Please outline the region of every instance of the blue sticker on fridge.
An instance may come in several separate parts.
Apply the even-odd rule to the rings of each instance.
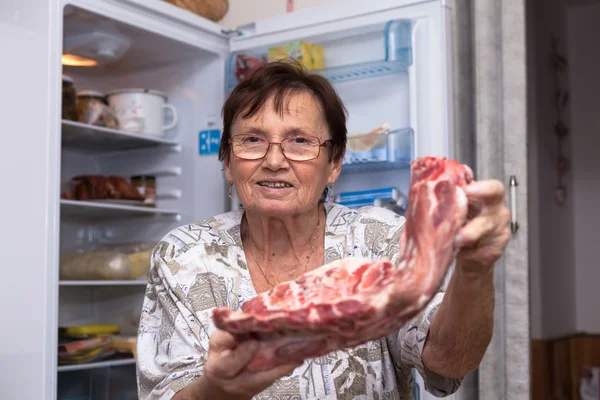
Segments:
[[[207,130],[205,131],[200,131],[198,136],[199,140],[199,155],[210,155],[217,154],[219,149],[220,144],[221,130]]]

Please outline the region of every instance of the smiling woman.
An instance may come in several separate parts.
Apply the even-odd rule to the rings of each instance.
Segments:
[[[333,184],[340,174],[341,162],[330,161],[328,145],[331,141],[328,127],[319,104],[310,93],[301,92],[293,95],[287,100],[283,112],[278,113],[273,98],[252,116],[244,119],[239,115],[232,124],[231,148],[233,155],[225,160],[226,177],[235,187],[241,202],[247,211],[247,219],[251,219],[256,214],[302,218],[310,218],[310,213],[314,217],[318,202],[327,184]],[[327,151],[321,151],[322,146],[326,147]]]
[[[187,224],[167,234],[154,251],[150,280],[139,332],[161,332],[154,335],[140,334],[138,341],[140,399],[187,398],[249,399],[253,397],[313,399],[411,398],[411,368],[416,368],[425,380],[429,391],[440,396],[458,390],[461,378],[442,376],[425,366],[421,356],[431,320],[444,295],[438,292],[423,313],[393,334],[350,349],[333,352],[327,356],[257,372],[251,371],[247,366],[259,347],[253,340],[241,341],[215,327],[212,317],[213,309],[225,306],[237,311],[243,303],[285,281],[291,280],[326,263],[348,257],[397,259],[404,218],[385,209],[372,207],[354,210],[324,200],[324,192],[339,176],[346,143],[346,110],[330,83],[320,76],[305,72],[298,64],[275,62],[266,65],[238,85],[223,106],[223,132],[219,156],[224,163],[227,181],[235,187],[243,208],[194,224]]]

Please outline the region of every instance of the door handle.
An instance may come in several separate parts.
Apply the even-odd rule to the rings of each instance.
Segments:
[[[518,183],[515,175],[511,175],[509,181],[509,191],[510,205],[511,219],[510,223],[511,231],[513,234],[517,232],[519,228],[519,224],[517,218],[517,194],[516,194]]]

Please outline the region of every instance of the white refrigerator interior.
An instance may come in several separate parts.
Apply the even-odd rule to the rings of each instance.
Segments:
[[[419,2],[386,0],[375,2],[351,1],[285,15],[242,27],[232,34],[218,25],[159,0],[31,0],[6,6],[16,13],[43,3],[57,15],[57,21],[45,27],[48,38],[63,38],[50,59],[50,84],[38,94],[61,106],[50,107],[44,134],[55,149],[54,175],[49,175],[47,214],[38,218],[49,234],[42,246],[51,247],[44,265],[35,267],[47,275],[42,292],[50,294],[45,307],[30,317],[45,322],[46,341],[41,364],[33,371],[22,368],[13,372],[16,376],[34,374],[43,382],[45,399],[136,399],[135,358],[124,354],[74,363],[58,363],[59,327],[90,325],[117,325],[122,336],[135,336],[146,285],[143,277],[126,276],[86,279],[68,279],[61,267],[72,253],[96,251],[115,245],[153,244],[174,227],[241,207],[236,198],[229,200],[221,165],[215,153],[221,127],[221,108],[246,58],[263,59],[271,46],[301,41],[323,45],[325,68],[318,71],[332,81],[349,112],[348,131],[352,134],[341,177],[335,186],[336,194],[392,187],[406,195],[410,178],[409,161],[424,154],[452,157],[449,55],[448,2],[439,0]],[[73,84],[74,90],[107,93],[116,89],[139,88],[160,91],[167,96],[166,102],[176,110],[176,125],[159,136],[90,124],[65,117],[64,84]],[[154,208],[132,200],[118,202],[91,198],[96,176],[116,176],[128,181],[137,176],[154,177],[157,197]],[[60,65],[60,54],[91,55],[98,65],[88,67]],[[79,187],[84,195],[78,198],[72,178],[85,177],[87,184]],[[362,135],[386,124],[389,130],[377,136]],[[7,387],[9,399],[20,397],[17,384]],[[9,348],[3,347],[1,357],[11,359]],[[49,166],[41,163],[49,158],[40,157],[40,170]],[[164,118],[173,117],[168,109]],[[0,20],[0,29],[7,24]]]

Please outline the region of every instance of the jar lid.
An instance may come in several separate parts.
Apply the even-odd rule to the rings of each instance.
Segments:
[[[119,94],[128,93],[142,93],[154,95],[162,97],[166,100],[168,99],[168,95],[166,93],[156,90],[151,89],[135,88],[125,88],[123,89],[118,89],[107,92],[107,96],[115,95]]]
[[[62,81],[67,81],[65,82],[73,83],[73,79],[70,76],[66,75],[63,74],[62,77]]]
[[[157,178],[153,175],[138,175],[134,176],[131,176],[131,180],[154,180]]]
[[[103,98],[105,97],[104,93],[98,91],[88,90],[83,90],[78,92],[77,93],[77,97],[98,97]]]

